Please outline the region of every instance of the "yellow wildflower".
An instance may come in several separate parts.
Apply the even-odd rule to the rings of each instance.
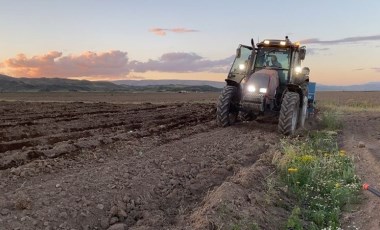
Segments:
[[[335,188],[337,188],[341,187],[340,183],[336,183],[335,186]]]
[[[346,151],[344,150],[340,150],[339,152],[339,156],[343,157],[346,156]]]
[[[301,157],[301,161],[304,163],[309,163],[313,161],[314,160],[314,156],[310,155],[304,155],[302,156]]]
[[[298,172],[298,169],[296,168],[291,168],[293,167],[289,168],[288,169],[288,173],[294,173]]]

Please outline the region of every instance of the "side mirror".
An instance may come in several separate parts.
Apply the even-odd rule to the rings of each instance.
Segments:
[[[305,47],[301,47],[299,52],[299,56],[300,60],[304,60],[306,55],[306,48]]]
[[[241,48],[239,47],[236,51],[236,58],[240,58],[241,56]]]
[[[308,77],[310,72],[310,69],[307,67],[303,67],[302,69],[302,73],[301,71],[302,75],[303,75]]]

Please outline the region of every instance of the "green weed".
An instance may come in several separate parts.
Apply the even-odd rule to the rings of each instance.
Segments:
[[[315,131],[310,133],[305,140],[282,139],[282,147],[284,155],[275,162],[281,173],[282,178],[287,185],[290,191],[296,195],[299,204],[301,213],[298,213],[299,208],[295,207],[290,217],[289,217],[287,225],[293,229],[302,229],[298,220],[299,214],[304,219],[312,223],[308,228],[320,229],[324,227],[330,227],[335,228],[339,226],[339,216],[344,206],[355,201],[360,187],[359,180],[355,174],[353,160],[347,156],[345,150],[339,150],[337,142],[337,136],[335,132],[327,131]],[[339,122],[335,119],[334,115],[330,114],[326,115],[328,122],[326,127],[335,130],[338,126]]]
[[[292,229],[297,230],[302,229],[302,224],[300,219],[301,211],[299,207],[297,206],[296,205],[292,211],[291,215],[288,219],[287,224],[287,229]]]
[[[338,130],[342,129],[343,125],[343,124],[339,118],[339,115],[337,111],[333,110],[328,110],[324,112],[321,117],[321,122],[320,122],[323,128],[327,130]]]

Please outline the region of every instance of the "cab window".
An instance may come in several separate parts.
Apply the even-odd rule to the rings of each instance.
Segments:
[[[235,60],[230,71],[230,73],[237,74],[245,74],[247,71],[248,66],[250,57],[251,57],[252,51],[252,50],[244,46],[241,46],[241,50],[240,57],[235,59]]]
[[[289,63],[290,63],[289,56],[290,58],[290,53],[289,49],[281,49],[268,47],[266,48],[261,48],[258,53],[257,56],[255,64],[255,68],[276,67],[275,63],[271,62],[274,60],[273,56],[275,56],[277,60],[280,64],[282,69],[286,69],[287,70],[290,68]]]

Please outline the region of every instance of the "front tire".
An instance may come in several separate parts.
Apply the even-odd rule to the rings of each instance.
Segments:
[[[225,127],[233,124],[236,122],[239,111],[238,108],[239,101],[240,101],[238,93],[238,88],[234,86],[230,86],[229,85],[225,86],[220,96],[219,97],[217,105],[217,124],[222,127]]]
[[[281,134],[288,135],[293,135],[297,127],[298,120],[299,114],[300,97],[298,93],[292,92],[286,92],[283,99],[280,112],[278,127],[278,129]]]

